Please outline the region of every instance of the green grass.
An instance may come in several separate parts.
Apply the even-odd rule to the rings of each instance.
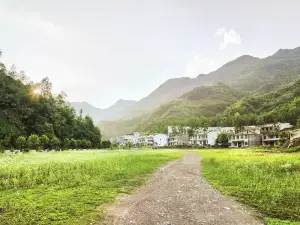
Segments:
[[[202,171],[205,178],[215,187],[224,193],[235,197],[240,201],[257,209],[266,217],[265,219],[268,224],[276,225],[291,224],[289,225],[299,224],[300,218],[300,153],[289,153],[291,154],[263,152],[257,149],[240,149],[238,150],[205,150],[197,151],[202,157]]]
[[[72,151],[49,153],[32,153],[20,155],[0,155],[0,224],[18,225],[27,224],[85,224],[96,218],[99,220],[103,219],[103,211],[98,207],[104,204],[112,202],[119,193],[129,193],[144,182],[148,175],[165,162],[181,157],[181,153],[170,151],[159,151]]]

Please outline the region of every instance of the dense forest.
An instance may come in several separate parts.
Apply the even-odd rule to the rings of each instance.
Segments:
[[[38,83],[31,82],[24,72],[17,72],[14,65],[9,69],[0,61],[0,149],[35,149],[39,148],[43,149],[74,148],[101,148],[101,134],[99,128],[95,126],[91,117],[87,116],[83,117],[82,115],[77,116],[74,109],[65,100],[65,93],[54,95],[51,91],[52,85],[48,78],[44,78]]]
[[[188,117],[182,120],[167,121],[172,125],[187,125],[192,127],[207,126],[229,126],[240,127],[250,125],[260,125],[269,123],[284,122],[288,122],[300,128],[300,77],[294,81],[286,85],[284,85],[276,89],[265,94],[257,93],[245,96],[230,106],[226,108],[224,112],[218,113],[214,116],[210,117],[200,116]]]

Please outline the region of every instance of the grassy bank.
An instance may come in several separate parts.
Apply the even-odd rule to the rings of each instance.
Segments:
[[[74,224],[76,223],[83,224],[87,223],[91,218],[99,217],[100,220],[103,216],[103,212],[96,210],[97,206],[113,201],[117,194],[123,192],[129,192],[143,183],[148,175],[165,162],[179,158],[181,154],[177,152],[167,151],[120,151],[114,152],[104,151],[86,151],[70,152],[41,153],[37,153],[18,155],[0,155],[0,224]]]
[[[300,153],[293,153],[289,154],[260,152],[259,150],[251,149],[239,150],[205,150],[197,151],[202,157],[202,171],[206,179],[214,186],[222,192],[237,198],[242,202],[256,208],[266,216],[266,221],[270,224],[300,224],[288,221],[300,221]]]

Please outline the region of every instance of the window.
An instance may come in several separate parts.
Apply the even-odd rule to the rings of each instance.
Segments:
[[[245,142],[246,147],[248,144],[248,142]]]
[[[264,139],[267,139],[267,136],[265,134]]]
[[[247,138],[247,135],[245,135],[245,138]]]
[[[276,139],[277,138],[280,136],[276,135]]]

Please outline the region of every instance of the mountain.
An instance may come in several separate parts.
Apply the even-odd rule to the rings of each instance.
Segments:
[[[116,120],[121,118],[124,114],[123,114],[126,110],[126,109],[130,107],[136,103],[136,101],[132,100],[124,100],[120,99],[114,104],[108,108],[102,109],[93,106],[86,102],[70,102],[71,106],[75,109],[76,113],[79,114],[81,109],[82,109],[83,115],[90,115],[93,119],[94,121],[109,120]]]
[[[255,124],[259,124],[279,122],[288,122],[294,125],[298,122],[300,126],[300,78],[299,78],[289,84],[283,85],[275,90],[269,92],[264,94],[257,93],[246,96],[241,99],[226,109],[224,113],[220,115],[221,119],[220,120],[228,124],[230,123],[230,121],[238,115],[237,119],[242,123],[246,125]]]
[[[198,93],[207,91],[200,86],[213,86],[220,81],[239,92],[239,95],[251,95],[255,94],[262,95],[273,91],[285,84],[292,82],[300,76],[300,47],[293,49],[280,49],[274,54],[268,57],[262,59],[248,55],[244,55],[234,60],[227,63],[220,68],[206,75],[201,74],[195,78],[191,78],[185,77],[172,79],[167,81],[161,85],[146,97],[126,109],[126,118],[131,118],[131,120],[126,120],[102,122],[100,126],[105,133],[110,124],[114,123],[116,128],[115,133],[120,133],[125,129],[127,133],[135,129],[144,130],[147,128],[147,121],[152,121],[153,127],[149,130],[155,130],[154,127],[158,127],[162,124],[160,119],[162,118],[171,120],[175,118],[187,118],[196,114],[199,116],[210,116],[214,114],[214,109],[205,110],[207,106],[198,108],[200,102],[186,99],[187,96],[194,96],[193,93]],[[214,95],[215,100],[221,106],[224,101],[223,96]],[[222,107],[216,108],[221,113],[226,109]],[[133,126],[133,121],[138,126]],[[112,134],[114,132],[107,132]]]
[[[183,120],[187,118],[196,117],[213,117],[218,113],[224,111],[226,107],[236,102],[241,97],[241,93],[226,85],[221,83],[216,84],[218,85],[197,87],[191,91],[184,94],[177,99],[168,103],[162,105],[150,113],[127,120],[113,121],[102,121],[99,125],[106,135],[110,137],[112,136],[116,136],[136,130],[148,132],[158,132],[163,129],[166,130],[167,126],[175,121]]]

